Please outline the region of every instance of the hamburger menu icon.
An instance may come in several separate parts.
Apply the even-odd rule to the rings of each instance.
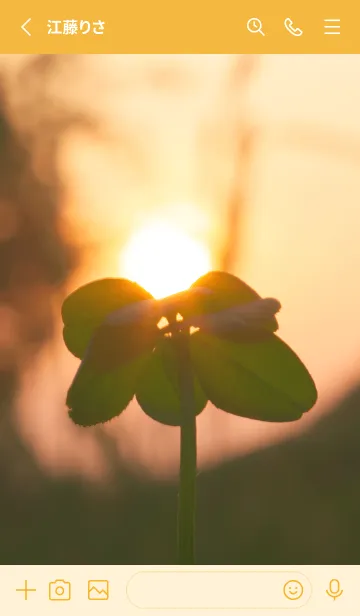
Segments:
[[[109,600],[109,580],[88,580],[88,600]]]

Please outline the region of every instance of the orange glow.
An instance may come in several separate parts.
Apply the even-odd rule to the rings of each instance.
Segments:
[[[161,222],[156,222],[145,227],[134,234],[124,248],[120,255],[119,264],[120,273],[143,286],[157,298],[161,298],[189,287],[197,278],[211,269],[211,259],[209,250],[204,244],[172,225]]]

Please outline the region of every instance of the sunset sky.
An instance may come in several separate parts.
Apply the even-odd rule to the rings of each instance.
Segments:
[[[63,87],[63,75],[53,79],[53,95],[100,118],[103,132],[100,139],[76,133],[63,142],[60,166],[66,189],[65,212],[94,246],[74,285],[97,277],[123,274],[124,248],[129,239],[158,220],[169,224],[208,251],[213,262],[224,231],[224,206],[233,173],[234,133],[241,120],[256,127],[245,214],[239,239],[242,260],[236,273],[263,295],[277,297],[284,306],[279,316],[280,336],[295,349],[312,373],[319,391],[319,405],[297,424],[287,426],[269,425],[233,417],[209,408],[198,419],[200,460],[206,462],[249,450],[304,428],[321,416],[326,407],[358,378],[360,351],[360,290],[357,279],[360,268],[360,118],[359,56],[271,56],[260,57],[245,100],[240,89],[229,99],[228,80],[235,56],[91,56],[78,58],[67,79],[74,86],[72,94]],[[35,375],[27,375],[18,408],[26,438],[34,443],[43,462],[53,468],[71,468],[101,472],[102,466],[91,432],[80,432],[69,423],[62,402],[76,365],[63,346],[60,336]],[[159,472],[178,440],[178,431],[157,425],[137,409],[129,409],[106,430],[119,435],[119,448],[129,457],[134,451],[142,464]],[[199,276],[194,256],[194,279]]]

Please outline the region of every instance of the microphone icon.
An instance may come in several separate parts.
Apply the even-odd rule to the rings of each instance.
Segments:
[[[339,580],[336,579],[332,579],[329,584],[329,588],[326,591],[327,594],[335,600],[343,594],[343,590],[341,588]]]

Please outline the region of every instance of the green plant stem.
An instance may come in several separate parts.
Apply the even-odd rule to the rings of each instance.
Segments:
[[[197,454],[196,433],[196,420],[194,398],[194,382],[191,364],[189,345],[190,334],[186,330],[176,334],[177,341],[179,382],[182,416],[180,454],[180,481],[178,505],[178,564],[183,565],[195,564],[195,529],[196,495]]]

